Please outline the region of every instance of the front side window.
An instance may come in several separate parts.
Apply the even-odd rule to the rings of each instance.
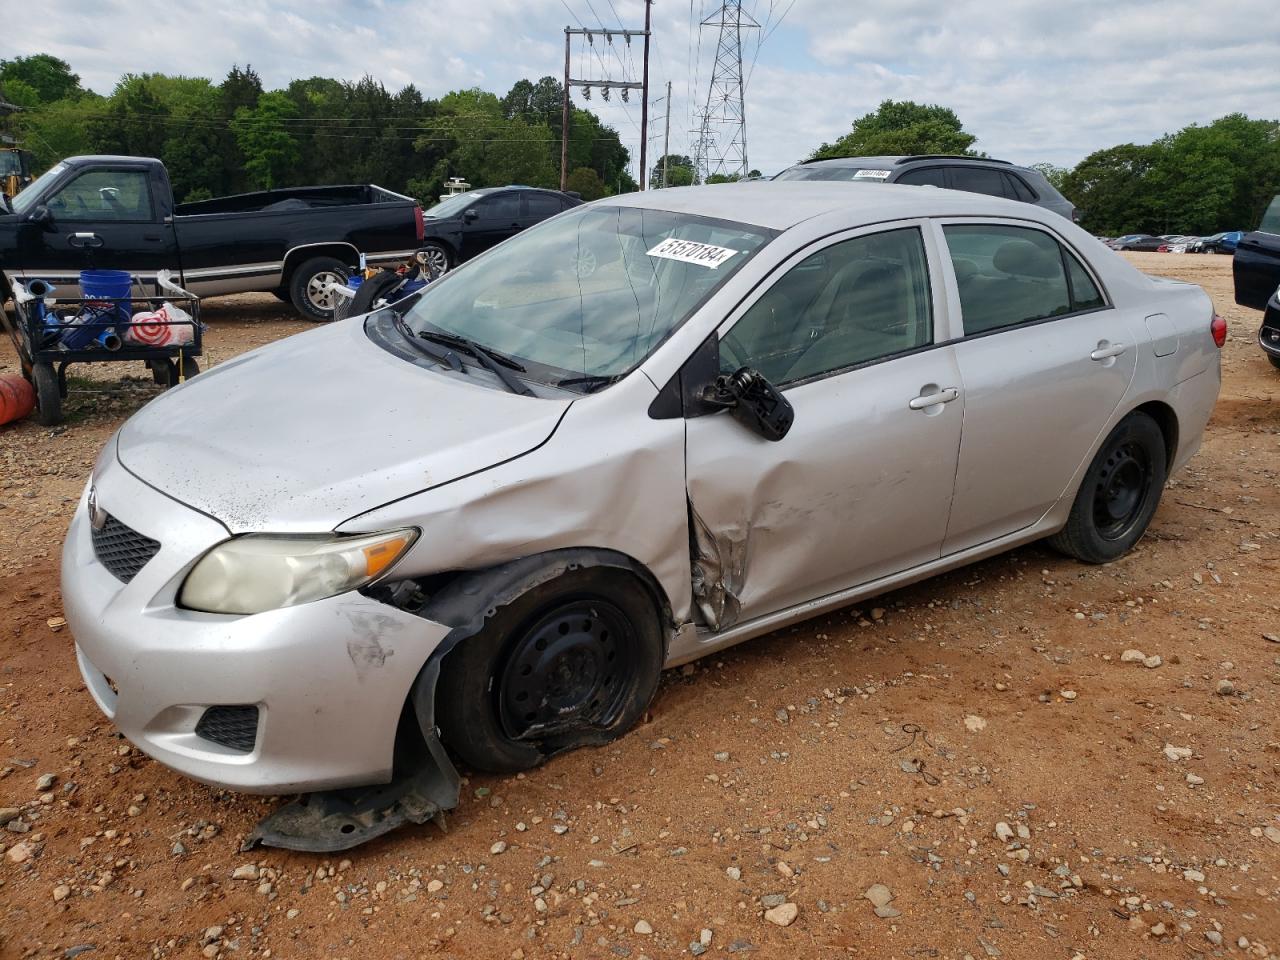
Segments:
[[[932,341],[932,310],[926,257],[920,230],[911,227],[841,241],[805,258],[774,283],[742,316],[721,342],[721,371],[728,373],[742,366],[753,366],[777,386],[808,379],[924,346]]]
[[[67,221],[151,221],[154,217],[146,172],[138,170],[92,170],[78,176],[56,193],[47,203],[56,220]]]
[[[480,221],[491,222],[498,222],[502,221],[513,222],[519,218],[520,212],[520,197],[514,193],[505,193],[482,200],[477,206]]]
[[[956,277],[966,336],[1102,307],[1106,304],[1102,293],[1077,258],[1052,237],[1037,229],[998,225],[946,225],[944,229]]]
[[[462,336],[522,362],[532,377],[553,383],[562,379],[611,378],[628,373],[775,235],[772,231],[742,224],[638,207],[583,205],[520,233],[473,262],[429,285],[405,318],[414,331],[436,331]]]

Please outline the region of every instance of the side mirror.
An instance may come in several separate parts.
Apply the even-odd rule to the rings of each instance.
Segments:
[[[731,375],[721,375],[704,391],[703,398],[706,402],[731,410],[734,417],[746,427],[769,441],[781,441],[789,431],[794,421],[794,409],[781,392],[758,371],[749,367],[743,367]]]
[[[54,217],[52,212],[46,204],[39,204],[32,209],[28,216],[28,221],[45,226],[53,225]]]
[[[474,222],[478,217],[478,212],[474,207],[465,211],[463,215],[464,221],[468,223]]]

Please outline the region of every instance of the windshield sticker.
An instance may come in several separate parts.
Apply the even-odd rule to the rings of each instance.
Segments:
[[[869,169],[858,169],[854,175],[854,179],[866,179],[885,180],[891,175],[891,170]]]
[[[698,242],[669,238],[647,251],[648,256],[674,260],[693,264],[715,269],[740,251]]]

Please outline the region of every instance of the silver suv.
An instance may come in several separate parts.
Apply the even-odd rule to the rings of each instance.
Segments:
[[[908,156],[854,157],[807,161],[787,169],[775,176],[774,180],[805,180],[928,185],[1006,198],[1034,204],[1053,211],[1076,223],[1082,214],[1039,171],[1000,160],[948,155]]]

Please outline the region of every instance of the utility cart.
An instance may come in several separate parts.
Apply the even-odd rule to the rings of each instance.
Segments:
[[[171,275],[163,270],[148,286],[116,270],[82,273],[79,297],[60,297],[56,288],[41,280],[16,281],[13,285],[15,321],[0,309],[0,320],[19,354],[22,372],[35,388],[39,423],[54,426],[62,421],[62,401],[67,395],[67,367],[74,363],[143,361],[157,383],[167,388],[199,373],[198,357],[203,353],[199,298],[172,281]],[[107,284],[102,274],[117,273]]]

